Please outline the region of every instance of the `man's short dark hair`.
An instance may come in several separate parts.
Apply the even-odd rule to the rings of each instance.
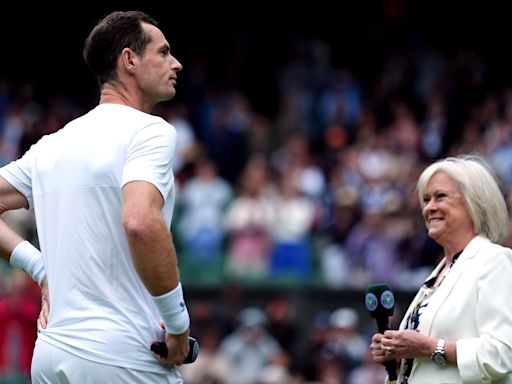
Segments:
[[[86,63],[95,75],[100,85],[108,81],[116,79],[116,67],[119,56],[124,48],[129,48],[139,55],[143,54],[147,45],[150,43],[150,39],[144,31],[142,27],[141,23],[147,23],[158,27],[158,23],[148,15],[139,11],[114,11],[100,20],[90,33],[85,42],[83,52],[83,56]]]

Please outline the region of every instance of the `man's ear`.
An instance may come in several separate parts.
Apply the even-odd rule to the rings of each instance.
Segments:
[[[137,55],[129,48],[124,48],[121,53],[120,56],[119,60],[121,65],[126,71],[131,72],[135,69],[136,65]]]

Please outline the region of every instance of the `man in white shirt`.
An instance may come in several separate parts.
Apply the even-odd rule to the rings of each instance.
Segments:
[[[99,22],[85,42],[84,59],[98,79],[100,90],[99,105],[53,134],[45,136],[20,158],[0,169],[0,212],[22,208],[34,209],[41,252],[0,221],[0,252],[12,265],[22,268],[42,286],[43,306],[32,364],[32,383],[183,383],[175,366],[183,363],[189,351],[188,340],[190,321],[184,300],[170,227],[174,203],[174,179],[172,163],[176,145],[176,130],[162,118],[149,114],[156,104],[174,98],[177,75],[183,65],[170,54],[170,45],[154,20],[143,12],[112,12]],[[149,349],[153,341],[165,341],[169,353],[166,358],[153,354]]]

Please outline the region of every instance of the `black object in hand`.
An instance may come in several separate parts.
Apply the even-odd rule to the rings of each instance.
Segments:
[[[199,342],[194,337],[188,336],[190,349],[188,354],[186,358],[183,363],[186,364],[193,363],[196,359],[198,355],[199,351]],[[154,342],[151,346],[151,351],[165,358],[168,356],[168,350],[165,342]]]
[[[365,305],[371,317],[376,319],[379,333],[383,333],[390,328],[389,321],[389,317],[393,315],[395,302],[393,293],[391,289],[387,284],[382,283],[380,284],[374,284],[368,286],[365,292]],[[395,360],[390,360],[383,363],[389,375],[389,380],[393,381],[397,379],[397,364]]]

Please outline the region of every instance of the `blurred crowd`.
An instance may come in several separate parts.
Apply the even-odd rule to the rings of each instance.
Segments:
[[[310,284],[333,289],[361,289],[373,282],[384,281],[397,288],[415,290],[441,255],[439,247],[426,236],[414,188],[419,172],[435,158],[477,151],[487,157],[496,169],[508,202],[512,196],[512,86],[487,82],[491,68],[487,59],[466,48],[447,53],[426,46],[390,53],[377,76],[366,77],[352,68],[339,67],[332,59],[334,47],[322,39],[303,38],[296,41],[288,60],[275,70],[275,94],[265,96],[276,101],[271,113],[257,109],[258,103],[234,81],[222,86],[207,81],[204,62],[194,62],[180,74],[181,97],[159,106],[154,112],[174,125],[179,135],[174,165],[177,193],[172,229],[186,286],[235,282],[243,284]],[[358,327],[357,312],[341,303],[338,311],[317,314],[307,333],[299,332],[288,318],[294,312],[290,302],[275,300],[260,308],[241,308],[230,314],[226,308],[210,308],[211,303],[194,303],[193,329],[200,338],[202,349],[197,363],[182,368],[188,384],[284,384],[315,383],[329,384],[382,383],[384,369],[371,363],[368,354],[368,333]],[[37,82],[0,80],[0,166],[20,157],[39,137],[54,132],[91,105],[57,91],[39,98]],[[31,352],[39,303],[37,288],[3,263],[0,268],[0,378],[16,380],[27,375],[27,350]],[[17,212],[5,218],[36,245],[34,221],[30,212]],[[209,315],[201,323],[201,308]],[[233,60],[241,53],[233,49]]]
[[[298,325],[297,314],[289,300],[281,295],[273,298],[261,308],[253,307],[242,307],[232,318],[215,316],[215,321],[206,314],[215,309],[208,302],[197,303],[205,317],[200,317],[191,330],[202,341],[200,354],[193,365],[183,365],[180,369],[186,383],[195,384],[339,384],[383,383],[385,372],[382,366],[374,363],[370,357],[368,345],[369,330],[361,329],[357,311],[349,307],[341,307],[331,311],[322,311],[316,314],[303,333]]]

